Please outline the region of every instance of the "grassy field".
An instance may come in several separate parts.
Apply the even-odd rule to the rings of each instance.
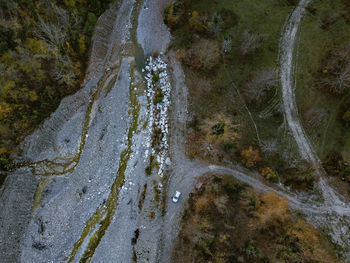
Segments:
[[[328,172],[350,182],[350,171],[345,164],[350,161],[350,131],[348,123],[344,118],[344,113],[350,109],[350,91],[349,86],[350,76],[349,67],[350,59],[349,55],[350,33],[350,6],[347,1],[339,0],[325,1],[315,0],[309,7],[301,29],[299,51],[298,57],[296,98],[303,124],[318,154],[324,163]]]
[[[164,13],[164,20],[171,30],[174,39],[172,45],[183,64],[190,96],[192,120],[189,126],[189,156],[208,159],[212,162],[226,160],[233,162],[244,162],[241,152],[249,150],[250,145],[254,161],[250,168],[260,170],[269,166],[283,178],[291,175],[291,170],[287,171],[293,163],[301,162],[294,141],[289,134],[286,128],[281,107],[281,95],[278,77],[278,68],[279,42],[285,21],[293,8],[293,1],[245,0],[205,1],[192,1],[182,0],[168,7]],[[217,134],[214,128],[222,122],[225,127],[222,134]]]

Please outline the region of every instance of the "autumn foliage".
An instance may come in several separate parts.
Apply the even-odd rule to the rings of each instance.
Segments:
[[[273,169],[269,167],[264,167],[266,168],[262,168],[260,171],[261,176],[262,176],[268,180],[271,181],[276,182],[278,178],[277,172],[273,170]]]
[[[249,148],[241,151],[241,155],[242,161],[245,166],[249,168],[252,167],[256,166],[256,165],[260,160],[261,162],[261,158],[259,154],[259,150],[258,149],[254,150],[252,146],[249,146]]]
[[[197,192],[191,194],[188,203],[188,207],[185,211],[181,225],[181,229],[173,253],[173,262],[194,262],[198,263],[207,262],[217,263],[226,262],[247,262],[251,263],[274,262],[306,263],[313,262],[334,263],[338,262],[334,254],[330,249],[325,238],[311,225],[301,218],[291,212],[288,206],[288,200],[272,191],[261,193],[237,182],[230,175],[224,176],[215,175],[201,178],[202,186]]]
[[[52,1],[38,0],[15,0],[11,1],[0,1],[0,85],[1,89],[0,96],[0,143],[6,151],[0,152],[0,166],[1,170],[5,168],[9,161],[9,156],[16,145],[54,110],[55,110],[62,98],[78,90],[83,79],[88,57],[88,53],[94,28],[98,18],[109,5],[112,0],[56,0]]]

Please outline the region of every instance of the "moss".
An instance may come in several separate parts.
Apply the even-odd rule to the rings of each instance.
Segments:
[[[154,83],[158,82],[160,78],[159,75],[160,74],[157,74],[153,73],[152,80]]]
[[[141,196],[139,199],[139,201],[138,205],[139,211],[141,211],[143,206],[144,201],[146,196],[147,186],[147,184],[145,184],[142,191]]]
[[[154,199],[154,201],[158,203],[159,202],[161,201],[161,190],[159,189],[157,184],[155,184],[153,188],[154,194],[155,194]]]
[[[157,160],[156,162],[155,157],[156,156],[152,155],[151,154],[149,164],[145,169],[145,171],[146,175],[150,176],[152,173],[153,168],[157,165]]]
[[[112,185],[110,193],[106,201],[97,208],[95,213],[89,218],[79,239],[74,245],[73,249],[69,258],[68,262],[73,262],[78,251],[85,240],[85,239],[89,237],[87,248],[83,252],[80,262],[81,263],[90,261],[96,249],[110,224],[116,210],[118,204],[119,192],[120,188],[124,185],[125,179],[125,173],[130,157],[132,153],[133,137],[138,127],[140,109],[140,105],[138,103],[137,94],[134,86],[131,83],[129,89],[130,95],[130,105],[131,123],[127,135],[127,147],[121,154],[119,163],[119,167]],[[132,80],[134,77],[133,72],[130,73]],[[133,83],[133,81],[129,82]]]
[[[137,256],[135,248],[133,246],[133,250],[131,251],[133,251],[132,260],[133,262],[137,262]]]
[[[155,94],[154,102],[155,104],[162,103],[163,101],[164,95],[163,91],[159,88],[158,88]]]

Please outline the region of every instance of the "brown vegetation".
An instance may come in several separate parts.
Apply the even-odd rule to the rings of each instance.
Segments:
[[[272,169],[273,168],[267,167],[265,167],[260,170],[261,177],[262,176],[268,180],[273,182],[277,182],[278,178],[277,172]]]
[[[350,170],[349,163],[345,161],[340,153],[332,151],[327,155],[326,160],[323,165],[327,173],[331,176],[337,177],[342,180],[347,182],[350,183]]]
[[[289,210],[287,200],[279,196],[274,192],[258,193],[237,182],[231,176],[213,176],[201,181],[206,183],[195,193],[191,195],[182,222],[182,226],[173,255],[174,262],[245,262],[249,263],[260,262],[289,262],[293,263],[320,262],[338,262],[323,236],[314,228],[303,219],[296,216]]]
[[[224,154],[232,155],[232,154],[236,149],[238,141],[239,143],[241,130],[240,125],[232,121],[226,116],[218,114],[209,119],[205,119],[202,123],[196,123],[192,128],[192,132],[188,135],[187,140],[188,144],[187,145],[188,153],[190,157],[194,157],[196,155],[200,155],[204,157],[210,156],[215,158],[223,155]]]
[[[254,150],[252,146],[248,146],[250,147],[241,151],[242,162],[245,166],[249,168],[252,167],[256,166],[256,165],[260,160],[261,162],[261,156],[260,158],[259,150],[257,149]]]

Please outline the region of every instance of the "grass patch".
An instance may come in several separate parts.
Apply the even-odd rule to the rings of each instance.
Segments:
[[[142,190],[140,199],[139,200],[138,207],[140,212],[142,209],[143,205],[146,195],[147,188],[147,184],[144,184],[143,190]]]
[[[150,161],[148,166],[145,169],[146,176],[147,174],[149,177],[152,173],[153,168],[157,165],[157,161],[155,160],[155,156],[153,155],[150,156]]]

